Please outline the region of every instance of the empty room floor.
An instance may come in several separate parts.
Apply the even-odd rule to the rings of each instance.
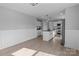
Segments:
[[[0,50],[0,56],[75,56],[79,56],[79,51],[74,49],[66,48],[56,43],[58,45],[53,45],[53,41],[52,43],[53,40],[48,41],[50,42],[44,41],[43,42],[42,37],[40,37],[30,40],[24,42],[11,47],[3,49],[4,50]],[[23,51],[22,52],[22,50],[23,50]],[[20,51],[20,52],[19,53],[19,51]],[[23,54],[24,55],[22,55],[22,54]]]

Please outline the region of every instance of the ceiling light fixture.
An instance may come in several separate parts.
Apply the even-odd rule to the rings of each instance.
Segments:
[[[37,4],[39,3],[30,3],[30,5],[35,6],[39,5]]]

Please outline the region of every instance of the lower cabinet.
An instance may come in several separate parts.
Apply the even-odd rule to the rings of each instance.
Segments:
[[[48,41],[53,38],[53,31],[43,31],[43,39],[44,41]]]

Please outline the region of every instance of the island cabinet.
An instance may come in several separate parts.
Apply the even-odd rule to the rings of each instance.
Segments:
[[[44,41],[48,41],[53,38],[53,31],[43,31],[43,39]]]

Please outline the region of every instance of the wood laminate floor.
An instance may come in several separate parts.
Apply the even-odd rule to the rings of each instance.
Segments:
[[[42,40],[42,37],[39,37],[31,40],[29,40],[24,42],[11,47],[3,49],[4,50],[0,50],[0,56],[12,56],[12,53],[19,50],[19,49],[26,48],[31,49],[37,51],[37,53],[32,56],[35,56],[39,51],[43,52],[54,55],[59,56],[79,56],[79,51],[74,49],[66,48],[60,45],[58,41],[55,45],[53,42],[53,40],[51,40],[48,42]],[[42,56],[41,54],[40,56]],[[28,52],[28,51],[27,50],[27,52]]]

